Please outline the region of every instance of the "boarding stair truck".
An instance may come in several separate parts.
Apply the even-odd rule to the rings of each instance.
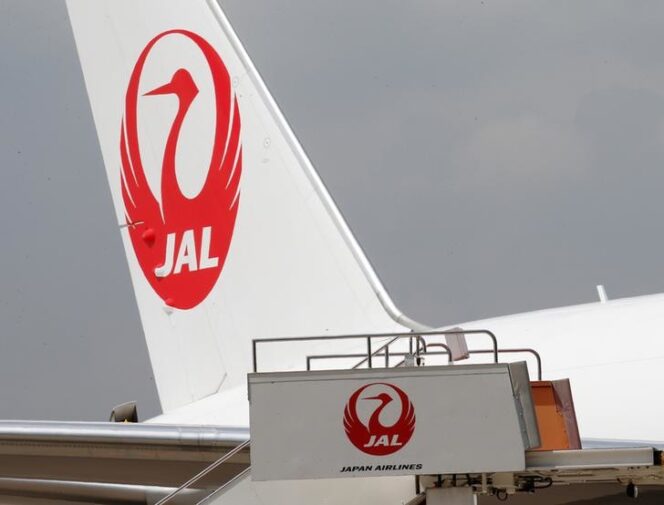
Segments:
[[[639,485],[658,484],[664,476],[661,451],[652,447],[582,447],[569,380],[542,381],[542,363],[537,350],[500,348],[498,339],[489,330],[451,330],[418,333],[328,336],[255,339],[253,343],[253,373],[248,375],[251,425],[247,438],[159,503],[182,499],[185,491],[197,490],[202,503],[304,503],[308,499],[317,503],[388,503],[466,505],[511,499],[542,503],[566,503],[573,492],[585,497],[600,494],[599,486],[622,486],[627,497],[637,497]],[[361,341],[364,352],[312,354],[302,356],[302,370],[268,370],[261,368],[261,356],[268,356],[272,346],[292,346],[299,343],[326,343],[329,350],[331,341]],[[220,487],[203,492],[199,482],[238,458],[244,462]],[[468,346],[467,340],[477,341],[483,336],[490,346]],[[503,362],[503,358],[521,355],[524,361]],[[556,494],[549,489],[570,491]]]

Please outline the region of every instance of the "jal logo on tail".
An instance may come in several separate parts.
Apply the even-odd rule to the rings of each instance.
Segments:
[[[404,447],[409,441],[414,433],[416,420],[414,406],[405,392],[397,386],[387,383],[373,383],[361,387],[352,394],[345,408],[344,415],[344,426],[347,437],[354,446],[364,453],[376,456],[383,456],[395,453]],[[369,418],[363,423],[358,412],[361,408]],[[392,423],[385,418],[390,416],[391,409]]]
[[[239,202],[239,187],[242,165],[240,113],[228,71],[217,51],[201,35],[185,30],[170,30],[155,36],[141,52],[129,80],[120,139],[122,195],[131,242],[144,275],[154,290],[167,305],[182,309],[191,309],[201,303],[215,286],[224,265],[232,238]],[[187,61],[199,61],[197,69],[187,67]],[[200,147],[200,138],[209,139],[206,150]],[[183,191],[183,182],[188,183],[187,191]],[[171,112],[164,120],[164,110]],[[152,172],[145,170],[152,162]],[[187,150],[186,142],[195,146]],[[200,163],[201,150],[205,161]]]

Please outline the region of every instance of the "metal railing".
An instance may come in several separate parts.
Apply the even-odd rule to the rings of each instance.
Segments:
[[[175,490],[164,497],[155,504],[158,505],[164,505],[169,502],[184,490],[189,488],[222,464],[226,462],[240,452],[250,446],[250,439],[237,446],[188,480]],[[237,476],[235,478],[230,480],[234,480]]]
[[[538,352],[530,348],[508,348],[504,349],[499,349],[499,354],[508,354],[525,353],[530,354],[535,358],[537,373],[537,380],[542,380],[542,362],[541,357]],[[361,358],[365,356],[364,354],[355,354],[330,354],[310,355],[306,357],[306,371],[312,371],[312,362],[320,360],[338,359]],[[447,356],[449,365],[458,362],[453,360],[451,350],[446,344],[430,343],[427,348],[436,347],[442,347],[446,350],[440,351],[431,351],[421,352],[418,356],[422,357],[431,356]],[[382,353],[373,357],[386,357],[386,368],[389,367],[388,359],[392,356],[397,357],[406,357],[412,354],[408,352],[393,352],[388,353]],[[493,350],[469,350],[468,354],[492,354]],[[394,366],[399,367],[403,365],[404,359]]]
[[[311,371],[312,362],[319,360],[340,359],[361,359],[350,368],[356,369],[366,364],[368,368],[373,368],[374,358],[384,358],[384,366],[389,369],[391,356],[404,358],[395,366],[399,367],[403,365],[408,356],[419,358],[430,356],[446,356],[449,364],[455,364],[452,350],[447,344],[440,342],[427,342],[426,337],[453,335],[486,335],[491,339],[492,349],[472,349],[467,351],[469,355],[478,354],[492,354],[494,364],[498,362],[500,354],[515,353],[529,353],[536,358],[538,380],[542,380],[542,364],[540,355],[535,350],[528,348],[499,349],[496,336],[490,330],[466,330],[457,329],[450,330],[423,332],[337,335],[305,337],[278,337],[252,340],[252,357],[254,373],[258,372],[258,347],[262,344],[276,343],[354,340],[366,340],[366,353],[346,353],[311,355],[306,356],[306,370]],[[179,487],[158,501],[155,505],[165,505],[173,500],[177,495],[190,488],[221,465],[227,462],[236,455],[251,445],[249,439],[234,448],[188,480]],[[203,498],[199,503],[207,502],[212,496],[217,496],[249,473],[252,467],[248,466],[221,486]],[[390,349],[391,345],[408,338],[408,351],[395,351]],[[374,339],[390,338],[377,349],[373,349]],[[431,351],[430,348],[441,348],[441,351]]]
[[[363,359],[352,368],[358,368],[366,363],[368,368],[373,368],[373,359],[378,354],[389,354],[389,346],[402,339],[411,339],[410,344],[412,350],[413,339],[417,342],[417,353],[426,352],[428,343],[425,337],[452,335],[462,334],[466,336],[471,335],[484,335],[491,339],[492,348],[489,352],[493,355],[493,362],[498,363],[499,350],[496,336],[490,330],[443,330],[441,331],[397,333],[359,334],[294,337],[277,337],[252,340],[252,351],[253,371],[258,373],[258,349],[259,345],[293,342],[309,342],[355,340],[366,340],[366,352],[360,355]],[[377,349],[373,350],[373,340],[378,339],[384,339],[389,337],[390,340]],[[388,356],[385,361],[390,361]],[[352,357],[348,355],[344,357]]]
[[[526,353],[530,354],[535,357],[537,368],[537,380],[542,381],[542,362],[540,354],[535,350],[531,348],[508,348],[506,349],[499,349],[499,354],[507,354]],[[492,352],[491,350],[468,350],[469,354],[488,354]]]
[[[392,351],[390,352],[383,352],[379,354],[374,354],[373,358],[380,357],[385,357],[385,368],[389,368],[389,357],[396,357],[419,356],[434,355],[446,355],[448,358],[448,363],[452,364],[454,362],[450,352],[423,352],[417,355],[409,352],[399,351],[401,352]],[[331,354],[311,355],[306,357],[306,366],[307,371],[312,371],[311,364],[314,360],[337,359],[364,358],[366,361],[366,354],[352,353],[350,354]],[[405,360],[402,360],[394,366],[396,368],[402,366]],[[353,369],[357,368],[357,365],[353,367]],[[443,345],[447,348],[446,344],[441,344]]]
[[[213,492],[198,502],[198,505],[206,503],[210,503],[232,486],[237,482],[241,480],[251,472],[251,467],[249,466],[236,475],[226,482]]]

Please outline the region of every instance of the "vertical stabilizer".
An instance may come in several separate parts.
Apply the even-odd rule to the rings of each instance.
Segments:
[[[259,337],[402,330],[409,323],[393,306],[217,4],[202,0],[67,0],[67,4],[116,211],[162,405],[166,412],[222,390],[244,384],[250,364],[251,339]],[[284,367],[290,358],[276,354],[270,358]]]

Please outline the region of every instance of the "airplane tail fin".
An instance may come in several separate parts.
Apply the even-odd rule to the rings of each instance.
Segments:
[[[251,362],[251,339],[270,336],[307,335],[401,330],[417,325],[396,310],[216,2],[173,0],[66,0],[129,266],[162,406],[166,412],[243,383]],[[272,355],[274,363],[288,363],[288,356]]]

